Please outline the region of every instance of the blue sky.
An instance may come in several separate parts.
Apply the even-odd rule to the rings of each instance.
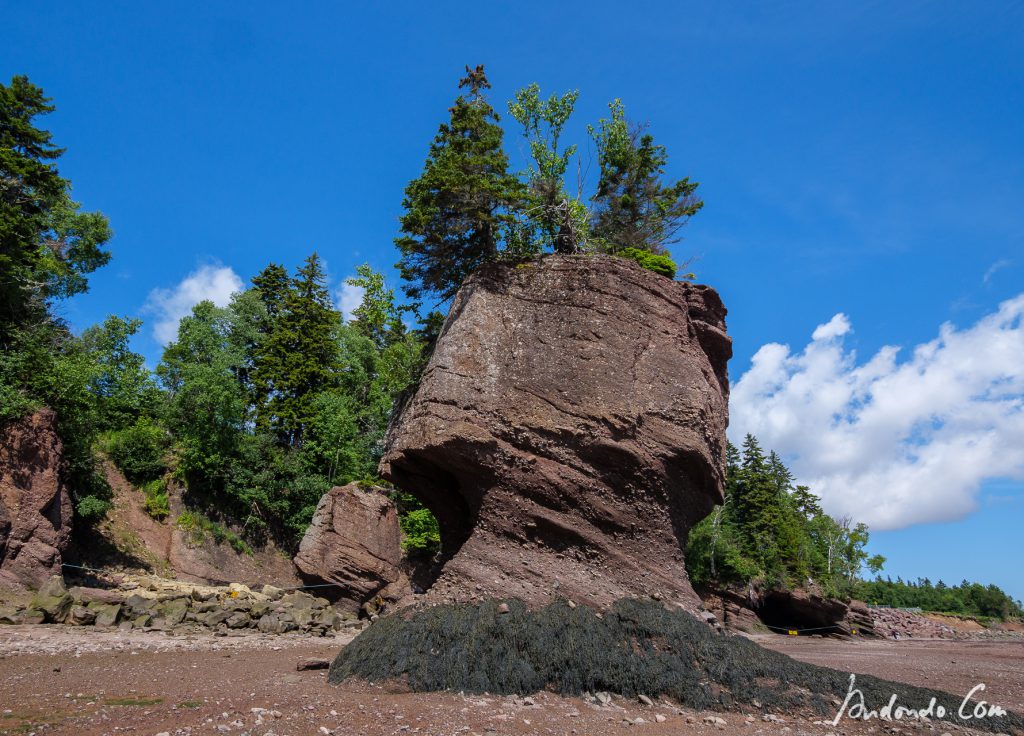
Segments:
[[[867,519],[877,529],[871,547],[888,557],[891,575],[995,582],[1024,599],[1018,535],[1024,523],[1024,364],[1019,295],[1024,291],[1024,10],[1020,3],[639,3],[362,3],[24,3],[6,5],[0,47],[0,74],[28,73],[59,105],[47,123],[68,152],[60,165],[86,208],[104,210],[116,231],[112,263],[92,278],[92,292],[63,305],[62,312],[78,329],[115,312],[149,320],[135,346],[155,362],[161,349],[154,329],[199,295],[219,295],[272,260],[293,266],[315,248],[326,258],[335,287],[363,261],[389,272],[403,186],[420,171],[429,141],[451,102],[464,64],[486,63],[499,110],[517,87],[536,81],[545,93],[578,88],[582,94],[566,136],[585,144],[585,130],[615,97],[669,149],[669,174],[699,180],[706,207],[688,226],[676,255],[697,258],[691,269],[724,295],[735,345],[733,433],[751,430],[790,458],[802,480],[814,480],[829,509]],[[510,125],[507,150],[521,164],[523,145]]]

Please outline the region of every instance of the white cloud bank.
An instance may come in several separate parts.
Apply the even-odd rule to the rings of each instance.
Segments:
[[[361,305],[365,291],[363,287],[350,284],[346,280],[339,285],[335,292],[334,297],[337,308],[342,314],[343,320],[348,321],[352,319],[354,311]]]
[[[184,278],[178,285],[170,289],[155,289],[151,291],[146,303],[146,311],[157,315],[153,325],[154,337],[164,346],[176,338],[180,319],[190,314],[193,307],[201,301],[208,300],[219,306],[226,306],[229,302],[232,294],[243,289],[243,282],[230,266],[204,265]]]
[[[840,313],[814,331],[811,342],[798,354],[780,343],[765,344],[753,357],[751,368],[737,381],[732,392],[730,436],[736,445],[747,432],[757,436],[763,447],[774,449],[790,461],[797,478],[822,497],[825,508],[834,515],[848,515],[878,530],[961,518],[974,510],[981,482],[995,478],[1024,478],[1024,300],[1024,293],[999,305],[999,309],[965,330],[944,323],[936,339],[915,347],[907,359],[897,362],[898,347],[884,347],[867,362],[857,365],[855,352],[844,347],[844,336],[853,330],[847,317]]]

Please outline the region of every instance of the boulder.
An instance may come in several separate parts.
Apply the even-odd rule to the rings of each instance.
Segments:
[[[407,579],[399,567],[402,560],[401,537],[396,507],[381,488],[364,486],[357,482],[341,487],[335,487],[321,498],[310,525],[303,538],[294,562],[304,579],[313,584],[334,583],[336,587],[322,588],[323,592],[335,599],[344,610],[357,610],[365,601],[378,597],[397,599],[409,591]],[[314,600],[304,593],[291,593],[282,597],[281,601],[293,601],[293,605],[309,607],[299,601],[299,596]]]
[[[46,619],[45,613],[41,611],[32,609],[26,609],[20,613],[20,624],[43,624]]]
[[[438,519],[446,563],[423,602],[436,603],[514,596],[535,607],[561,597],[602,607],[621,597],[651,596],[698,611],[700,604],[688,581],[683,553],[689,529],[723,499],[731,342],[725,331],[725,308],[713,288],[669,280],[629,260],[603,256],[548,256],[532,263],[483,265],[465,282],[456,297],[421,380],[390,427],[380,468],[384,478],[420,499]]]
[[[125,595],[122,591],[100,588],[96,588],[75,586],[68,590],[77,603],[88,604],[93,602],[107,604],[121,604],[125,602]]]
[[[159,602],[153,609],[154,618],[164,621],[168,627],[176,625],[182,622],[189,607],[189,599],[185,598],[175,598],[170,600]]]
[[[63,481],[62,443],[56,432],[56,418],[53,411],[44,409],[0,429],[0,586],[37,588],[51,576],[61,573],[62,553],[69,543],[73,510],[69,493]]]
[[[88,604],[88,608],[93,611],[95,617],[94,624],[99,627],[107,627],[114,626],[117,622],[121,612],[122,606],[116,603],[93,602]]]
[[[234,629],[247,627],[251,625],[252,621],[248,613],[244,612],[235,612],[226,619],[225,622],[228,627]]]
[[[46,622],[51,623],[59,623],[64,621],[74,604],[74,599],[67,590],[62,579],[59,575],[55,575],[46,581],[34,595],[30,604],[30,608],[44,613]]]
[[[5,605],[0,605],[0,624],[9,624],[9,625],[22,623],[19,609],[17,607]]]
[[[288,632],[297,628],[294,621],[281,615],[273,613],[268,613],[260,618],[257,624],[257,628],[264,633],[271,633],[280,634]]]
[[[91,625],[95,622],[96,616],[96,612],[84,606],[78,605],[73,605],[66,619],[67,623],[74,625]]]

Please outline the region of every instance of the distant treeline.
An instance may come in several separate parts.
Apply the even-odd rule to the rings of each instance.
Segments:
[[[930,611],[1003,618],[1023,616],[1021,605],[996,586],[967,582],[954,587],[921,579],[915,583],[879,578],[870,581],[861,578],[865,570],[878,574],[886,560],[879,555],[869,556],[865,549],[870,535],[867,526],[847,518],[835,519],[822,510],[819,499],[807,486],[795,485],[793,475],[774,451],[765,453],[755,437],[747,435],[742,450],[728,444],[725,501],[691,531],[687,554],[687,565],[692,581],[699,586],[724,587],[754,583],[767,587],[792,588],[814,585],[830,596],[860,599],[872,604],[896,607],[917,607]]]
[[[822,510],[819,499],[805,486],[795,484],[793,475],[773,450],[766,455],[755,437],[747,434],[741,451],[730,443],[727,452],[727,479],[724,504],[718,507],[691,531],[687,554],[687,565],[692,580],[699,585],[723,586],[756,582],[766,586],[787,588],[815,585],[831,596],[849,596],[864,566],[877,572],[886,562],[881,556],[869,557],[865,549],[869,536],[867,525],[853,523],[849,518],[835,519]]]
[[[994,584],[986,586],[965,580],[955,586],[948,586],[940,580],[934,584],[926,578],[913,582],[879,577],[874,580],[857,582],[854,593],[856,597],[870,604],[902,608],[920,608],[928,611],[1005,619],[1024,617],[1021,601],[1016,601]]]

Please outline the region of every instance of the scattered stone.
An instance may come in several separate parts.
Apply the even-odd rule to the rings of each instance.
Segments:
[[[647,706],[653,707],[654,703],[649,697],[643,694],[638,695],[638,700],[643,704]]]
[[[296,671],[323,670],[330,668],[330,660],[317,658],[308,658],[297,663],[296,667]]]
[[[90,625],[94,623],[96,616],[96,612],[83,606],[76,605],[71,608],[66,619],[67,623],[80,626],[85,625]]]

